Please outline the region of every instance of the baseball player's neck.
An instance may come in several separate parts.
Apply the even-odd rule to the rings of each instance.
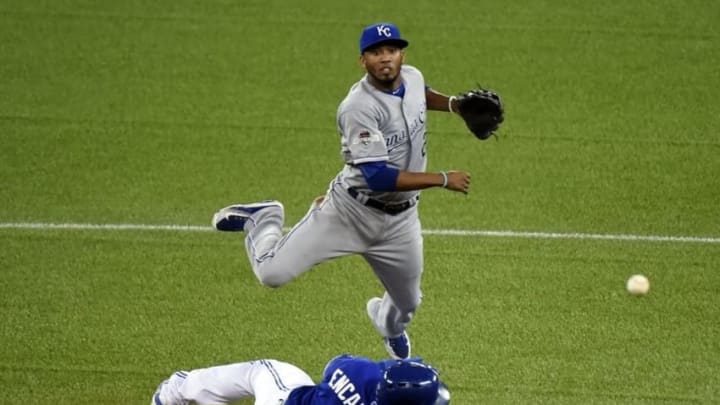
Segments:
[[[371,74],[368,74],[368,82],[374,87],[384,92],[391,92],[401,86],[402,82],[401,76],[398,74],[394,79],[390,80],[381,80]]]

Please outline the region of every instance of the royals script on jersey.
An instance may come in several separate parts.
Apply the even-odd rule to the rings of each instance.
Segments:
[[[370,84],[366,75],[358,82],[353,85],[337,110],[337,123],[341,138],[341,155],[346,165],[337,177],[337,181],[348,187],[353,187],[375,198],[389,202],[410,200],[419,191],[397,192],[371,192],[360,169],[355,166],[362,163],[386,161],[388,165],[404,171],[424,172],[427,164],[426,151],[426,89],[423,75],[418,69],[409,65],[402,65],[401,70],[401,77],[405,92],[402,97],[381,91]]]
[[[383,368],[381,364],[366,358],[347,355],[341,355],[331,360],[326,366],[322,382],[317,385],[300,387],[293,390],[286,400],[285,405],[375,405],[376,397],[376,388],[381,379]]]

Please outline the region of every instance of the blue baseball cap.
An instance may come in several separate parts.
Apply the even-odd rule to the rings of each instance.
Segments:
[[[402,38],[399,30],[393,23],[377,23],[364,28],[364,29],[360,38],[360,53],[364,52],[369,48],[386,42],[395,44],[401,48],[405,48],[409,45],[408,41]]]

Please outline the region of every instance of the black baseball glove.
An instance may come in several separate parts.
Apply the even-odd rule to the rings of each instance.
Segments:
[[[485,140],[492,136],[504,120],[504,109],[502,101],[499,95],[493,91],[482,89],[473,89],[456,97],[457,103],[457,112],[465,122],[469,130],[480,140]]]

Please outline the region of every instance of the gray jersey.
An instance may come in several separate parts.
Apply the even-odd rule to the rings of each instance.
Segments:
[[[386,162],[390,166],[403,171],[424,172],[426,168],[426,155],[425,151],[426,135],[426,91],[424,79],[421,72],[413,66],[403,65],[401,69],[401,76],[405,91],[403,98],[380,91],[368,82],[367,75],[353,85],[337,111],[337,123],[341,138],[341,153],[345,166],[337,177],[337,181],[347,187],[353,187],[364,193],[377,199],[388,202],[406,201],[417,195],[420,191],[394,192],[371,192],[363,175],[357,165],[370,162]]]

